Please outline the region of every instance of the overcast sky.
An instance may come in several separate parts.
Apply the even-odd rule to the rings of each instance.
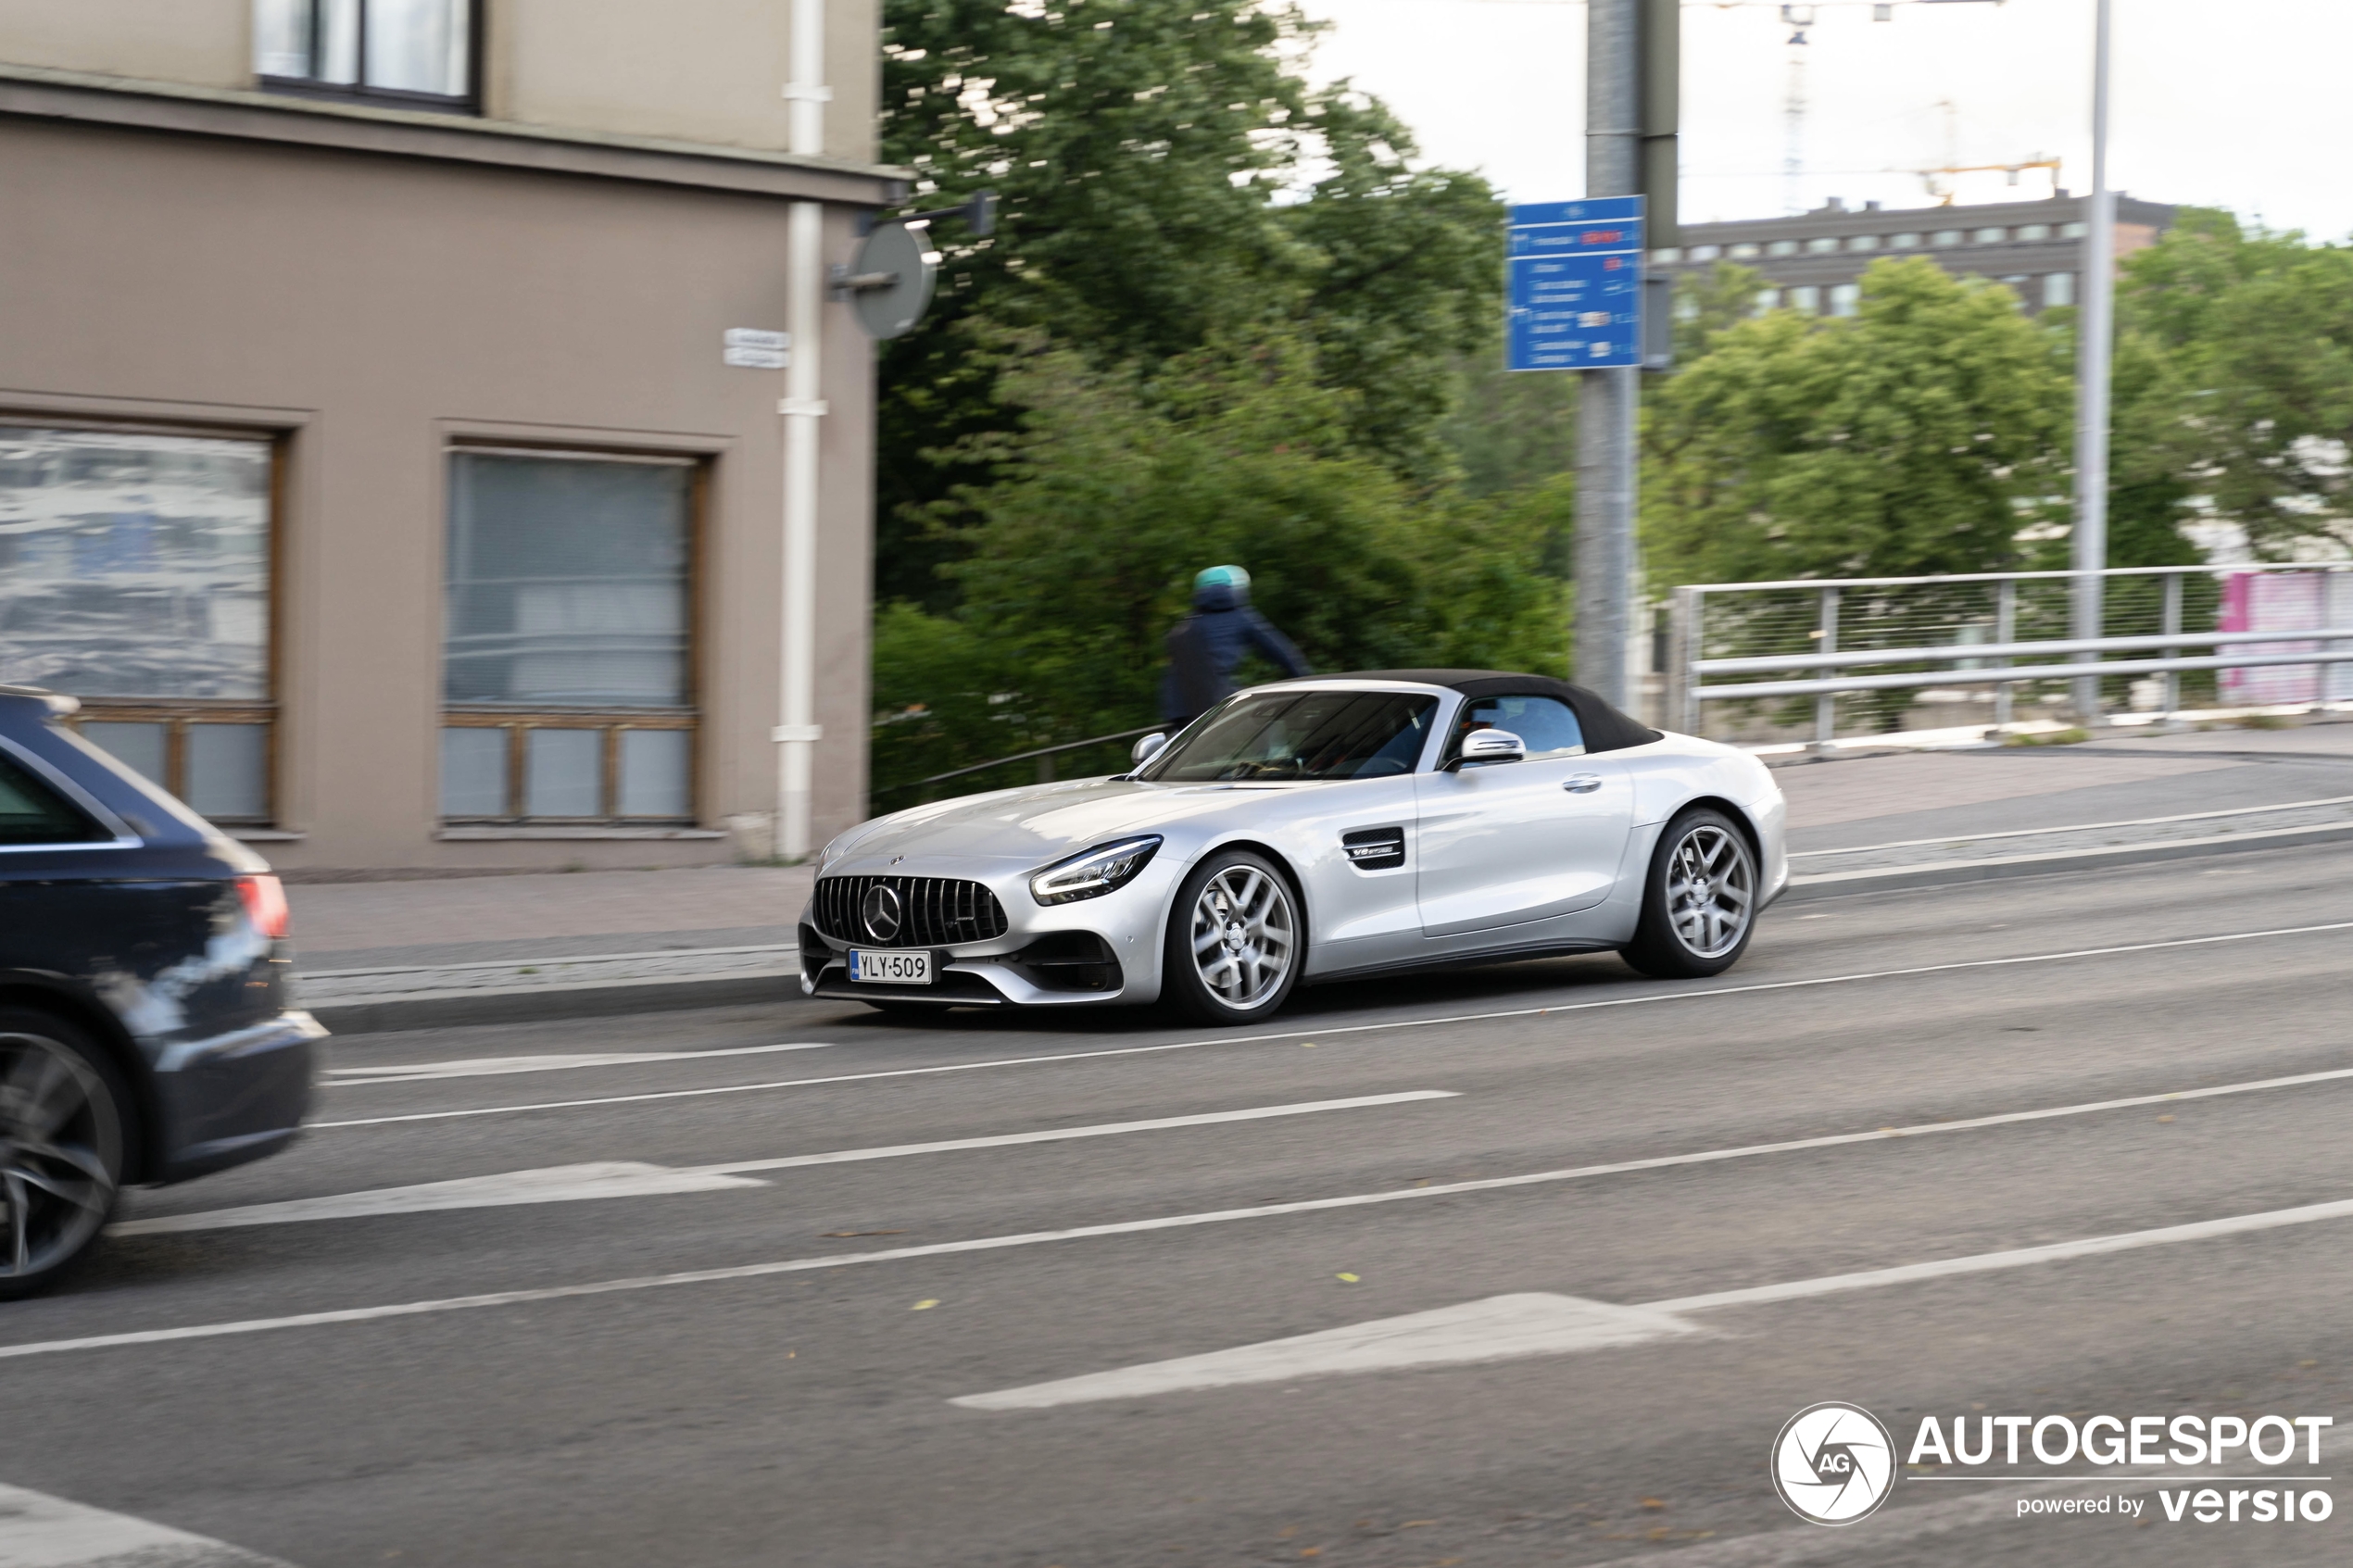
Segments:
[[[1810,209],[1831,195],[1911,207],[1934,201],[1916,169],[2060,157],[2059,184],[2089,189],[2093,0],[2007,0],[2007,4],[1896,4],[1891,22],[1874,22],[1869,2],[1818,4],[1804,48],[1792,47],[1779,5],[1684,0],[1681,202],[1687,220],[1773,216],[1788,209],[1786,108],[1792,56],[1805,56],[1806,99],[1798,204]],[[2353,230],[2353,96],[2345,81],[2353,48],[2353,0],[2115,0],[2116,52],[2111,183],[2147,199],[2226,207],[2271,224],[2341,241]],[[1579,0],[1302,0],[1306,11],[1331,23],[1311,63],[1317,80],[1346,77],[1389,102],[1416,132],[1428,162],[1482,169],[1514,201],[1565,199],[1583,194],[1583,6]],[[2013,190],[2000,174],[1971,177],[1960,199],[2002,200],[2048,193],[2048,177],[2031,173]]]

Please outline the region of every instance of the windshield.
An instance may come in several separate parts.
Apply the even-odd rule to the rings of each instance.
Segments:
[[[1137,776],[1159,782],[1181,783],[1251,780],[1329,780],[1392,776],[1410,772],[1420,754],[1437,706],[1436,697],[1400,693],[1320,690],[1239,696],[1181,734]]]

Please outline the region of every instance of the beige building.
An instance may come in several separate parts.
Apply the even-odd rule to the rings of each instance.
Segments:
[[[656,866],[807,848],[864,814],[874,347],[824,282],[903,172],[875,165],[879,0],[0,0],[0,682],[45,685],[82,698],[82,729],[290,869]]]

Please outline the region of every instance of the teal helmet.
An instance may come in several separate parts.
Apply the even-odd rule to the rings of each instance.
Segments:
[[[1193,596],[1195,606],[1205,608],[1227,608],[1247,604],[1251,581],[1250,573],[1240,566],[1228,564],[1212,567],[1198,572],[1194,582]]]

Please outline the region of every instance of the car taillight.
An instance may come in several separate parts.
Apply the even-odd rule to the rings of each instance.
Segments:
[[[259,934],[273,940],[286,937],[290,928],[290,909],[280,879],[273,875],[250,875],[238,878],[236,886],[247,918]]]

